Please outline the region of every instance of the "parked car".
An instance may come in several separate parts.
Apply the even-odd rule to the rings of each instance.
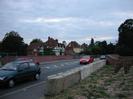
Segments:
[[[80,64],[88,64],[93,62],[94,60],[95,59],[91,56],[83,56],[80,60]]]
[[[106,59],[106,56],[105,55],[101,55],[100,57],[101,61],[102,59]]]
[[[24,61],[21,60],[17,61],[19,60],[15,61],[5,64],[1,69],[0,67],[0,85],[5,85],[11,87],[13,87],[17,82],[22,81],[28,79],[32,77],[35,77],[33,78],[37,80],[41,77],[40,76],[41,71],[39,66],[37,65],[32,61],[28,60],[24,60]]]

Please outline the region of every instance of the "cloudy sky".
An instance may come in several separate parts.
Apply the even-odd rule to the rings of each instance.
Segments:
[[[13,30],[18,32],[24,39],[25,42],[28,43],[34,38],[39,38],[45,41],[47,40],[48,36],[55,37],[53,38],[59,39],[60,42],[64,40],[68,42],[71,41],[78,41],[80,44],[84,42],[89,44],[89,42],[92,37],[96,40],[106,40],[109,42],[116,42],[118,37],[118,32],[117,30],[120,24],[125,20],[129,18],[133,18],[133,0],[0,0],[0,41],[4,37],[5,33],[9,32]]]

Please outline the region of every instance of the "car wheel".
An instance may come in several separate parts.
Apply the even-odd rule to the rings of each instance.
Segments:
[[[39,80],[40,78],[40,74],[37,73],[35,76],[35,80]]]
[[[9,79],[8,85],[10,88],[14,87],[15,83],[13,79],[11,79],[10,81]]]

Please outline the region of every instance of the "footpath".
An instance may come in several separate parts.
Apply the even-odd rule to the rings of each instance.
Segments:
[[[68,56],[16,56],[18,57],[14,56],[6,56],[0,60],[3,64],[7,63],[16,59],[17,58],[31,58],[36,62],[42,63],[43,61],[43,63],[46,62],[56,61],[63,60],[69,60],[78,58],[80,57],[76,57],[67,55]]]

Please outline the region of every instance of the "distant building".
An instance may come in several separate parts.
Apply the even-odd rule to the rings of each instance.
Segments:
[[[75,41],[71,41],[66,47],[65,50],[65,54],[68,55],[73,55],[79,53],[83,50],[79,44]]]
[[[54,48],[53,52],[54,51],[56,56],[63,55],[65,54],[65,45],[61,43],[57,43],[59,44]]]
[[[56,39],[54,39],[50,37],[48,37],[48,39],[45,43],[47,46],[47,48],[56,48],[54,47],[58,46],[58,40]]]
[[[57,56],[66,54],[65,53],[65,49],[66,43],[64,40],[63,43],[58,43],[58,40],[50,37],[48,37],[48,40],[44,43],[32,43],[29,45],[27,51],[29,56],[30,55],[36,55],[34,56],[41,55],[46,55],[44,54],[49,55],[49,54],[52,55],[49,53],[53,53]]]
[[[54,53],[55,53],[56,56],[63,55],[64,55],[66,43],[64,40],[63,43],[59,43],[58,40],[50,37],[48,37],[48,39],[45,43],[47,47],[48,48],[52,48]]]
[[[37,56],[39,54],[40,50],[40,48],[44,47],[44,44],[42,43],[31,43],[28,47],[27,49],[28,55],[33,55]]]

